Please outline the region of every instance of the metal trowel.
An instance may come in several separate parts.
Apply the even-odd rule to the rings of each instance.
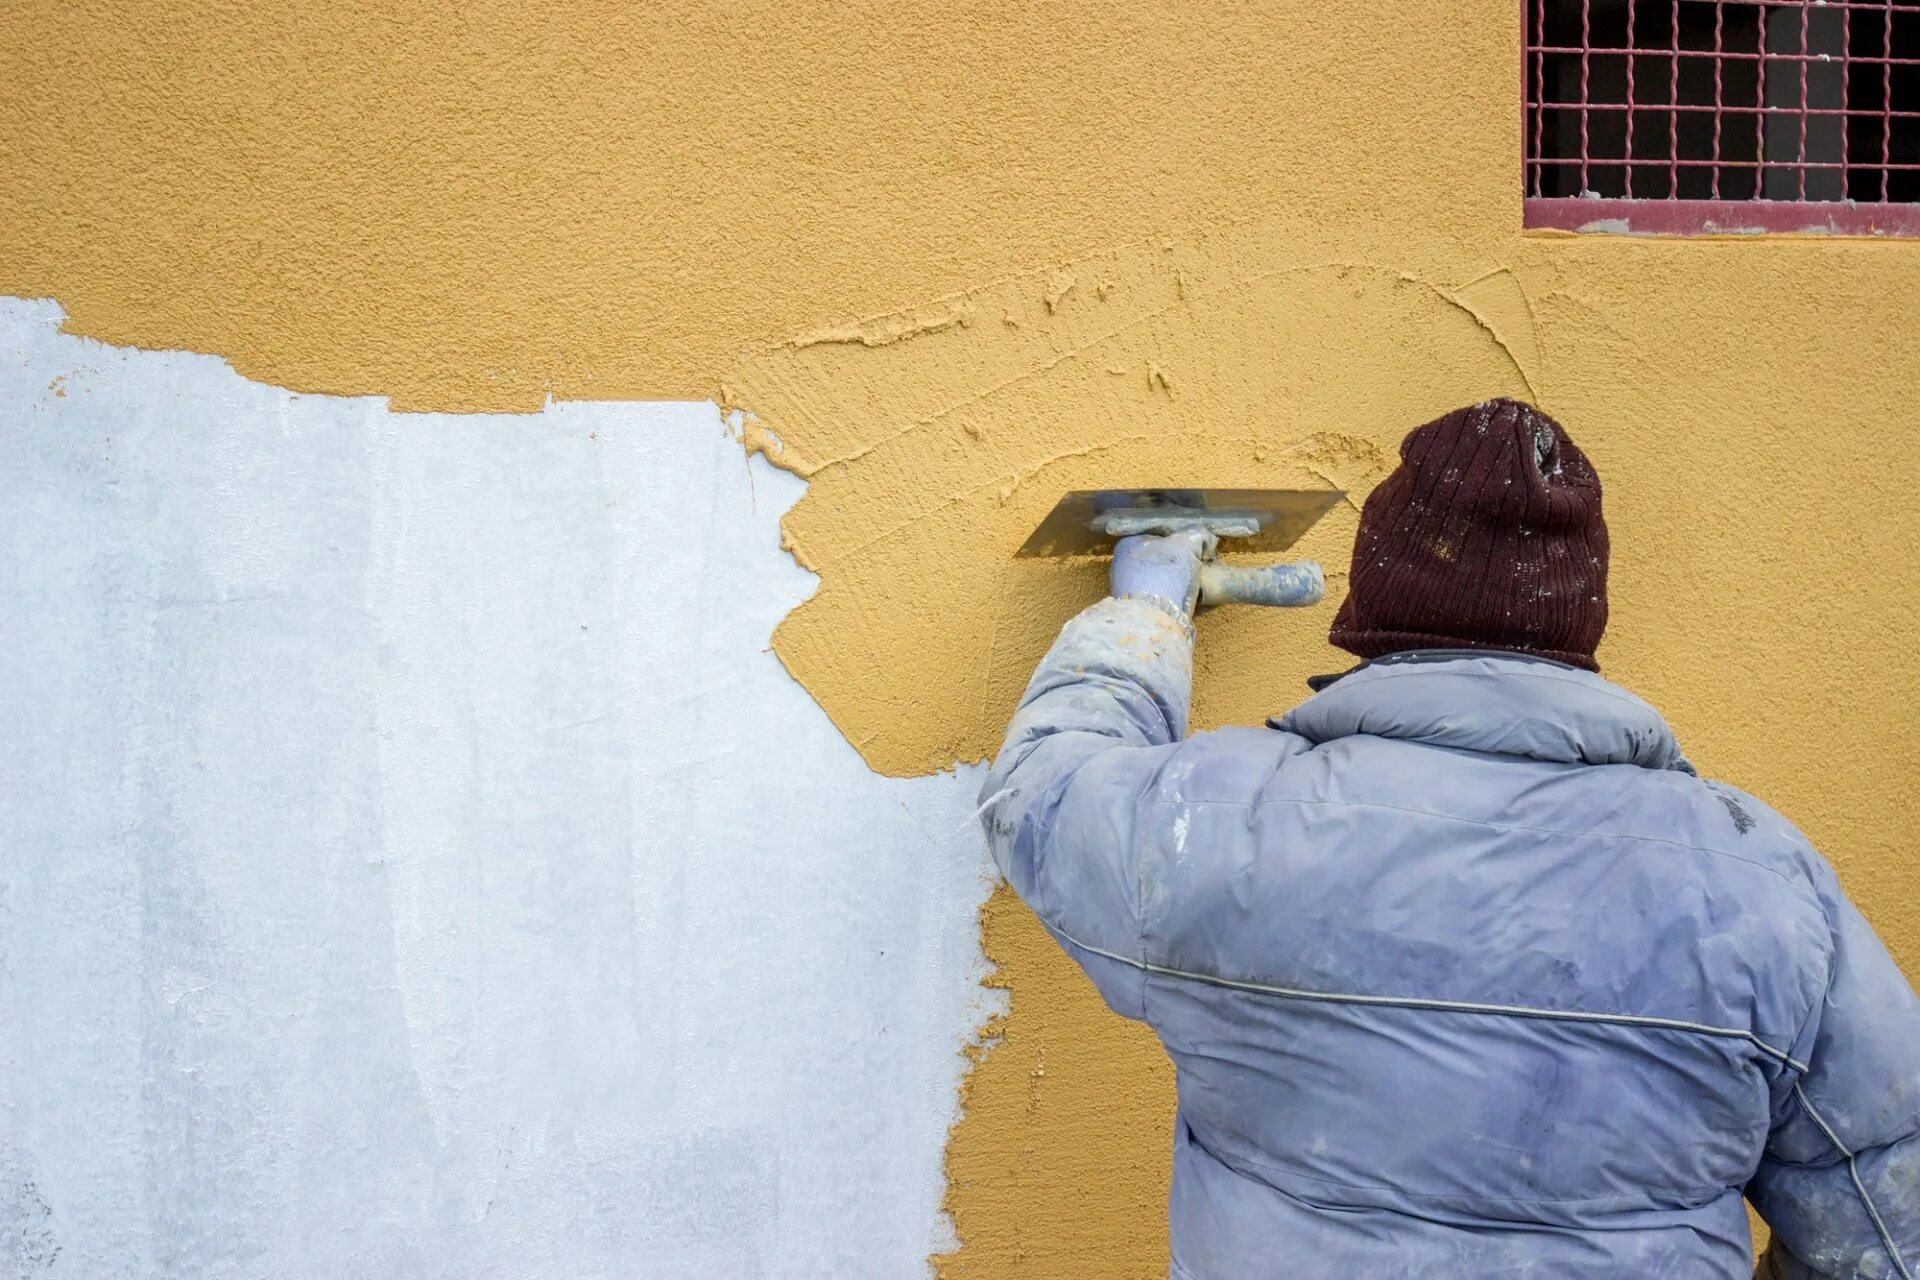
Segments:
[[[1237,550],[1276,551],[1289,547],[1346,495],[1338,490],[1173,489],[1120,489],[1070,492],[1061,499],[1015,554],[1025,557],[1061,557],[1109,552],[1115,539],[1136,534],[1163,535],[1186,529],[1204,529]],[[1316,604],[1324,597],[1324,575],[1319,565],[1309,560],[1253,567],[1229,565],[1211,559],[1201,566],[1199,581],[1201,606],[1242,603],[1276,606],[1302,606]]]

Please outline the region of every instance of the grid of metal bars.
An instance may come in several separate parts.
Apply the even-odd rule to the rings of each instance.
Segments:
[[[1524,0],[1525,217],[1528,226],[1670,234],[1761,231],[1920,235],[1920,0]]]

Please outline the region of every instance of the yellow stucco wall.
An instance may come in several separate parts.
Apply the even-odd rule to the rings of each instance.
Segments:
[[[1098,571],[1011,561],[1018,541],[1064,488],[1123,483],[1341,484],[1359,498],[1387,469],[1400,434],[1441,410],[1495,393],[1531,396],[1565,421],[1604,473],[1615,546],[1607,671],[1663,707],[1698,764],[1764,795],[1811,833],[1911,972],[1920,972],[1920,801],[1911,782],[1920,594],[1911,460],[1920,441],[1920,242],[1685,241],[1528,236],[1519,229],[1518,5],[1509,0],[1448,4],[867,4],[59,5],[0,3],[0,292],[57,297],[75,330],[114,342],[218,352],[248,376],[318,392],[386,394],[404,409],[534,408],[545,397],[720,397],[757,415],[756,440],[812,484],[786,524],[793,549],[824,581],[776,635],[779,653],[876,769],[921,772],[990,752],[1021,682],[1063,618],[1101,589]],[[950,1206],[965,1245],[943,1267],[951,1277],[1160,1276],[1171,1074],[1149,1036],[1109,1016],[1018,905],[1000,894],[984,913],[985,942],[1013,1002],[970,1078],[949,1150]],[[1197,721],[1252,720],[1297,699],[1303,674],[1339,663],[1315,615],[1236,611],[1203,619]],[[1342,507],[1303,548],[1343,567],[1356,515]]]

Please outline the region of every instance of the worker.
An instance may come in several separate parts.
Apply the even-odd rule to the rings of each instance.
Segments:
[[[1114,548],[1110,596],[1070,620],[1029,683],[981,796],[997,865],[1117,1013],[1151,1025],[1176,1067],[1170,1274],[1178,1280],[1477,1280],[1492,1277],[1714,1280],[1755,1274],[1744,1195],[1772,1228],[1760,1276],[1920,1279],[1920,1000],[1823,859],[1791,824],[1751,795],[1698,776],[1654,707],[1599,674],[1594,655],[1606,624],[1609,544],[1598,474],[1558,422],[1530,406],[1503,398],[1453,411],[1409,434],[1397,469],[1367,498],[1331,642],[1363,660],[1266,725],[1187,735],[1198,566],[1215,551],[1206,533],[1123,538]]]

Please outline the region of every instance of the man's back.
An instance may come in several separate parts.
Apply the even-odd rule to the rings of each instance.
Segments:
[[[1742,1191],[1752,1194],[1799,1255],[1778,1254],[1785,1275],[1900,1275],[1897,1242],[1920,1230],[1913,1131],[1920,1126],[1920,1019],[1911,990],[1798,831],[1753,799],[1695,778],[1655,711],[1614,684],[1557,664],[1500,656],[1418,655],[1360,669],[1265,729],[1232,729],[1181,741],[1189,649],[1155,605],[1120,599],[1082,614],[1037,673],[988,787],[994,851],[1016,886],[1088,970],[1116,1011],[1151,1022],[1178,1067],[1180,1106],[1171,1215],[1174,1274],[1196,1277],[1745,1276],[1750,1263]]]
[[[1321,694],[1288,721],[1299,733],[1239,730],[1193,738],[1174,755],[1192,762],[1140,832],[1149,847],[1185,823],[1187,853],[1145,873],[1165,883],[1165,915],[1146,921],[1150,947],[1166,967],[1289,987],[1312,999],[1160,980],[1146,1009],[1181,1069],[1188,1174],[1206,1180],[1215,1161],[1272,1189],[1274,1219],[1299,1218],[1268,1239],[1233,1243],[1205,1231],[1179,1245],[1205,1275],[1245,1275],[1274,1248],[1328,1233],[1348,1264],[1374,1239],[1390,1249],[1378,1274],[1426,1254],[1428,1274],[1499,1274],[1500,1266],[1603,1257],[1624,1276],[1743,1274],[1750,1263],[1741,1193],[1769,1130],[1770,1094],[1826,981],[1827,925],[1796,834],[1776,817],[1692,778],[1652,710],[1587,675],[1537,663],[1472,659],[1367,668]],[[1524,718],[1579,725],[1574,735],[1500,744]],[[1269,775],[1249,792],[1240,783],[1255,760]],[[1290,1216],[1294,1201],[1345,1211]],[[1442,701],[1458,713],[1439,719],[1422,710]]]

